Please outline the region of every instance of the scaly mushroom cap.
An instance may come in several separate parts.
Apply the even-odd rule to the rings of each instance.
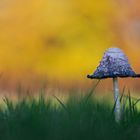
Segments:
[[[93,74],[94,75],[89,75],[86,77],[93,79],[100,79],[107,78],[124,77],[140,77],[140,74],[136,74],[132,69],[128,61],[128,59],[125,55],[121,49],[117,48],[111,48],[109,49],[105,52],[103,57],[101,61],[99,66],[98,66],[96,70]]]

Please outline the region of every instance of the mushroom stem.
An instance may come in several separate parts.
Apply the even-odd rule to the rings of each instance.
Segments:
[[[116,77],[117,78],[113,78],[113,83],[114,91],[114,95],[115,107],[115,111],[114,109],[115,113],[114,111],[115,115],[115,118],[116,122],[120,122],[121,116],[121,111],[120,98],[119,91],[118,78]]]

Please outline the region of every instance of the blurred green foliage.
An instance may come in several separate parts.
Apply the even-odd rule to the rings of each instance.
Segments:
[[[29,98],[25,98],[15,103],[6,98],[3,100],[6,104],[6,108],[1,108],[0,113],[0,140],[60,140],[94,140],[107,140],[111,139],[116,140],[139,140],[140,134],[139,132],[140,128],[140,111],[138,111],[136,106],[131,106],[134,105],[132,101],[129,95],[127,99],[128,104],[123,111],[122,118],[121,122],[119,124],[115,122],[113,112],[113,107],[111,107],[109,103],[105,102],[99,102],[95,99],[87,96],[72,96],[68,98],[68,100],[63,103],[59,98],[55,96],[55,98],[51,99],[45,100],[43,96],[40,96],[39,99]],[[58,103],[54,103],[53,99],[57,99]],[[91,94],[90,91],[87,95]],[[122,98],[126,101],[125,97]]]

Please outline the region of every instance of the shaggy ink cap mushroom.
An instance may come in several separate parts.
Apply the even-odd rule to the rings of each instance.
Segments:
[[[93,79],[97,79],[112,78],[113,80],[114,97],[115,107],[114,111],[115,115],[115,118],[116,122],[120,122],[121,118],[121,107],[119,91],[118,77],[132,77],[137,78],[135,77],[140,77],[140,74],[136,74],[131,67],[128,61],[128,59],[125,55],[121,49],[117,48],[110,48],[105,52],[103,57],[99,65],[96,70],[93,74],[94,75],[89,75],[86,77]]]
[[[131,67],[128,61],[128,59],[125,55],[121,49],[117,48],[111,48],[109,49],[105,52],[103,57],[101,61],[99,66],[98,66],[96,70],[92,75],[88,75],[87,77],[93,79],[101,79],[108,78],[123,77],[121,78],[126,77],[134,77],[132,78],[140,77],[140,74],[136,74]]]

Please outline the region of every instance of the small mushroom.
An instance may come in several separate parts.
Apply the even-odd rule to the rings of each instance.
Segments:
[[[100,79],[113,78],[114,97],[115,105],[115,118],[116,122],[119,122],[121,118],[121,111],[120,98],[119,94],[118,77],[124,78],[127,77],[134,77],[132,78],[140,77],[140,74],[136,74],[131,67],[129,63],[127,58],[121,49],[117,48],[109,48],[104,54],[104,55],[101,61],[99,66],[98,66],[96,70],[92,75],[88,75],[87,77],[91,79]]]

